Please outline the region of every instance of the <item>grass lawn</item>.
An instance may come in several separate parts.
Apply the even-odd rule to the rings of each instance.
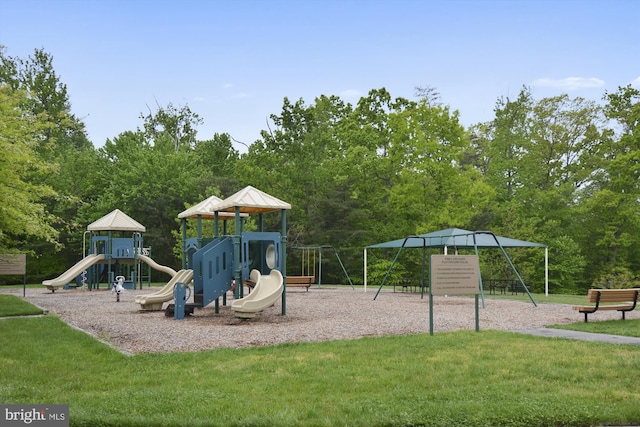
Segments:
[[[71,426],[333,426],[337,425],[364,426],[426,425],[443,426],[540,426],[616,424],[640,424],[640,388],[640,347],[544,338],[496,331],[465,331],[428,335],[399,336],[315,343],[290,344],[246,349],[225,349],[192,353],[146,354],[126,356],[72,328],[54,316],[0,320],[0,402],[24,404],[69,403]]]
[[[622,320],[597,321],[592,318],[588,323],[583,322],[564,325],[551,325],[552,328],[573,330],[585,332],[598,333],[636,337],[640,338],[640,319]]]
[[[542,293],[531,293],[536,303],[550,303],[559,304],[582,305],[586,304],[586,295],[574,295],[552,294],[546,296]],[[485,293],[485,298],[490,299],[505,299],[523,301],[529,302],[530,300],[527,294],[520,293],[517,295],[512,295],[509,293],[506,295],[490,295]]]
[[[0,294],[0,317],[13,316],[38,315],[43,313],[43,310],[33,305],[14,295]]]

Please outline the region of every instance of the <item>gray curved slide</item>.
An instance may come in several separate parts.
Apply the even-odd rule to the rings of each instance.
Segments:
[[[89,254],[57,278],[43,281],[42,284],[53,292],[59,287],[64,286],[90,267],[100,261],[105,259],[104,254]]]

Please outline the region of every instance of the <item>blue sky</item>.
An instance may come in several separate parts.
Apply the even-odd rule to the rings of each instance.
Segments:
[[[197,135],[201,141],[223,131],[248,144],[256,140],[271,114],[279,114],[285,97],[310,103],[319,95],[336,95],[353,104],[372,89],[384,87],[395,97],[415,98],[415,86],[433,87],[440,93],[442,102],[459,111],[463,126],[490,120],[498,97],[516,97],[523,85],[530,86],[535,99],[562,94],[600,101],[604,93],[632,83],[640,88],[640,0],[515,0],[507,1],[331,0],[177,1],[115,0],[0,0],[0,42],[11,56],[26,58],[38,47],[53,55],[55,71],[68,88],[73,113],[84,120],[91,142],[101,147],[106,139],[142,126],[141,114],[160,105],[188,106],[205,120]]]

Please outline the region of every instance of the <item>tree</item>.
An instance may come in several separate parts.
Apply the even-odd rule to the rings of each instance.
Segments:
[[[53,227],[55,218],[46,211],[43,198],[56,196],[55,191],[49,186],[31,182],[30,177],[35,170],[42,172],[46,170],[51,171],[51,167],[39,161],[35,153],[37,142],[35,137],[43,123],[38,121],[38,117],[22,109],[27,97],[23,91],[12,89],[8,84],[0,83],[0,150],[3,154],[0,160],[0,216],[0,252],[30,251],[25,242],[31,239],[43,239],[51,243],[55,243],[58,233]]]
[[[463,164],[464,155],[468,149],[469,141],[463,127],[459,124],[457,112],[451,112],[448,106],[431,106],[424,100],[409,106],[399,114],[392,113],[390,123],[392,143],[400,161],[397,171],[399,178],[391,193],[391,207],[396,219],[406,218],[407,223],[406,234],[422,233],[431,230],[449,227],[462,227],[472,222],[476,214],[484,209],[492,196],[492,191],[484,182],[478,171]]]
[[[593,166],[596,160],[597,147],[601,143],[603,119],[601,109],[592,102],[579,98],[571,99],[566,95],[535,101],[525,87],[515,101],[498,100],[495,120],[489,124],[479,125],[472,128],[472,140],[475,151],[466,156],[467,161],[475,165],[487,177],[487,181],[497,192],[497,202],[484,217],[488,225],[503,234],[517,236],[522,239],[544,241],[550,244],[552,256],[557,251],[559,265],[554,266],[556,274],[550,281],[558,280],[555,285],[575,289],[574,282],[566,280],[567,272],[571,272],[580,284],[585,284],[581,269],[585,264],[581,251],[582,246],[577,244],[580,234],[576,226],[581,193],[593,178]],[[516,262],[527,265],[528,260],[520,258]],[[534,275],[542,276],[541,270]]]
[[[640,270],[640,244],[637,238],[640,232],[640,91],[628,85],[604,97],[607,102],[605,109],[606,117],[614,122],[615,127],[605,131],[602,142],[596,147],[597,161],[594,165],[592,181],[583,189],[581,207],[583,247],[589,246],[589,264],[593,266],[589,279],[594,280],[603,275],[609,274],[617,268],[629,268],[636,272]]]
[[[238,180],[234,175],[236,164],[239,157],[238,151],[234,149],[229,134],[219,134],[215,133],[212,139],[196,142],[192,155],[193,170],[198,172],[193,177],[196,183],[196,187],[200,189],[202,198],[203,199],[212,195],[212,191],[220,191],[224,194],[232,194],[239,189]]]
[[[0,46],[0,82],[7,84],[14,89],[23,89],[27,95],[22,108],[39,117],[43,124],[40,129],[40,137],[37,150],[41,155],[55,158],[56,148],[71,145],[77,149],[93,148],[87,139],[83,123],[72,114],[66,84],[62,83],[53,66],[53,56],[42,49],[35,49],[34,54],[26,59],[17,58],[6,55],[4,47]]]
[[[54,189],[53,194],[42,198],[41,202],[45,205],[44,209],[58,233],[58,242],[54,245],[45,239],[30,241],[29,245],[38,258],[38,262],[30,262],[30,273],[38,277],[52,274],[59,268],[59,264],[68,264],[76,261],[81,247],[80,239],[76,236],[78,232],[77,211],[81,203],[91,203],[94,193],[88,191],[98,170],[94,168],[97,157],[93,146],[87,139],[84,124],[72,114],[66,85],[62,83],[53,66],[53,57],[42,49],[36,49],[32,55],[25,59],[10,57],[0,47],[0,82],[16,90],[21,90],[25,94],[20,106],[23,111],[37,118],[39,125],[33,136],[35,143],[33,150],[38,162],[48,167],[44,168],[32,168],[27,179],[32,185],[41,185]]]
[[[315,99],[315,104],[306,105],[302,99],[294,103],[285,98],[281,114],[271,116],[276,127],[275,131],[262,133],[262,139],[255,142],[239,162],[237,171],[244,181],[292,203],[292,208],[287,220],[291,225],[289,241],[291,245],[316,244],[328,238],[329,229],[336,229],[326,216],[331,214],[321,205],[334,198],[335,185],[333,181],[336,172],[334,158],[342,155],[339,148],[338,124],[350,110],[338,97],[321,97]],[[297,238],[304,235],[304,239]]]
[[[108,140],[100,150],[105,168],[102,172],[108,177],[99,199],[92,206],[83,206],[84,216],[86,224],[118,208],[146,227],[145,243],[152,247],[154,260],[162,264],[177,266],[178,261],[174,255],[175,237],[173,232],[178,228],[177,216],[184,209],[185,203],[191,204],[200,201],[203,189],[198,187],[199,175],[196,167],[197,161],[192,152],[184,150],[177,152],[165,148],[173,146],[169,134],[161,135],[151,144],[144,133],[140,130],[123,132],[112,140]]]
[[[189,150],[193,148],[196,143],[197,130],[197,126],[203,123],[203,120],[186,105],[179,108],[175,107],[171,102],[165,108],[157,104],[157,109],[154,113],[150,107],[147,115],[141,114],[140,118],[144,120],[144,132],[147,138],[160,148],[165,146],[165,148],[172,147],[176,153],[181,150]]]

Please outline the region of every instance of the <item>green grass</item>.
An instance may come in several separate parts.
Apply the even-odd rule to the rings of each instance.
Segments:
[[[0,285],[0,289],[23,289],[23,286],[29,289],[42,289],[45,287],[40,283],[35,284],[28,284],[24,285],[22,284],[4,285]],[[151,282],[150,286],[149,286],[146,281],[143,285],[143,289],[150,287],[159,287],[165,286],[168,282]],[[105,283],[100,283],[100,289],[107,289],[108,285]]]
[[[586,295],[574,295],[552,294],[545,296],[544,293],[531,293],[536,303],[550,303],[559,304],[582,305],[586,304]],[[529,296],[526,294],[519,293],[519,295],[512,295],[509,291],[506,295],[490,295],[485,292],[485,298],[490,299],[505,299],[523,301],[530,301]]]
[[[0,288],[5,289],[23,289],[23,287],[30,288],[43,288],[43,284],[25,284],[27,285],[19,284],[10,284],[6,285],[0,285]]]
[[[33,305],[14,295],[0,294],[0,317],[13,316],[21,316],[42,314],[43,310]]]
[[[228,349],[191,353],[124,355],[72,328],[54,316],[18,318],[0,320],[0,400],[4,403],[69,403],[71,426],[332,426],[336,425],[365,426],[427,425],[440,426],[548,426],[640,423],[638,379],[639,381],[640,347],[543,338],[495,331],[447,333],[294,344],[238,350]]]
[[[622,320],[618,320],[598,321],[593,319],[594,314],[587,323],[583,322],[564,325],[553,325],[548,327],[554,328],[580,331],[585,332],[598,333],[636,337],[640,338],[640,319]]]

